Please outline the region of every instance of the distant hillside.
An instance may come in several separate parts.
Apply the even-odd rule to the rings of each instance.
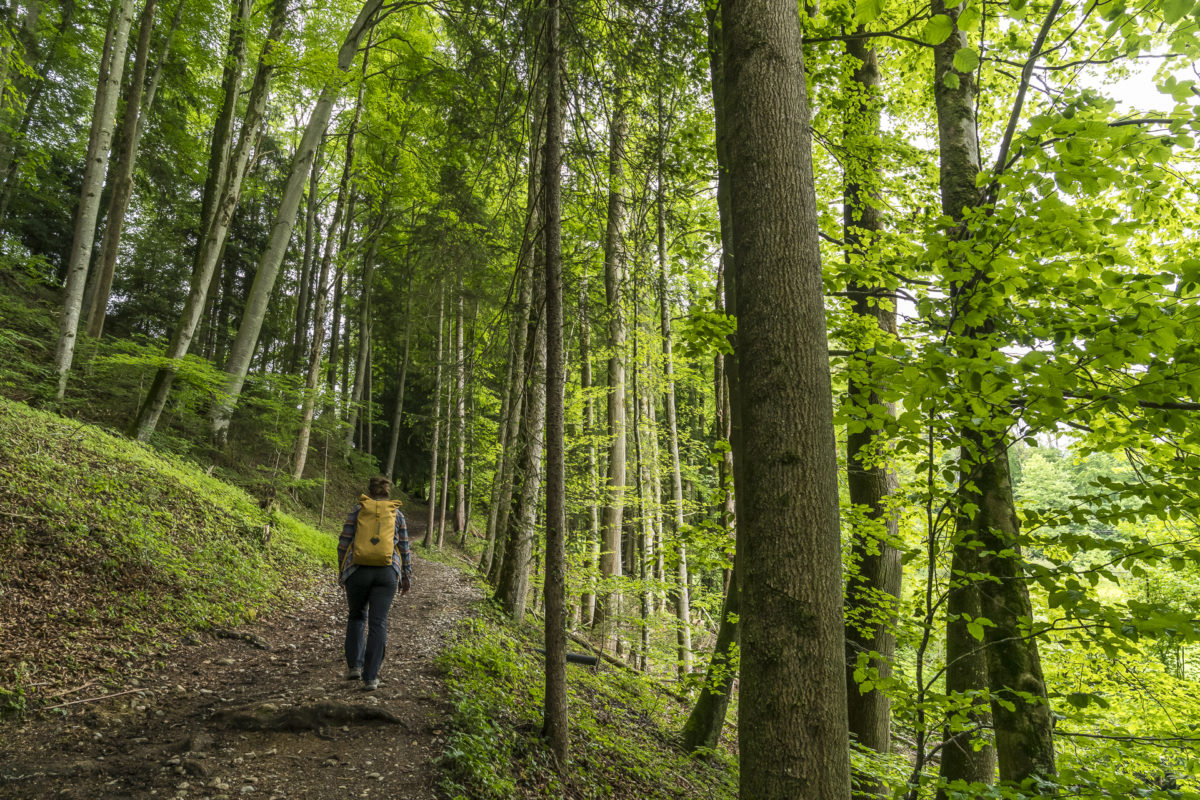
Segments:
[[[170,647],[171,636],[190,628],[233,625],[256,616],[272,597],[303,587],[317,570],[333,566],[337,540],[283,513],[266,511],[247,493],[209,476],[193,464],[165,455],[95,428],[0,397],[0,712],[52,703],[71,687],[129,669],[133,663],[153,664],[153,657]]]

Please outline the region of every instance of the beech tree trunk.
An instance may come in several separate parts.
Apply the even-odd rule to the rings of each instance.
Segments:
[[[537,510],[542,477],[543,436],[546,420],[546,356],[547,336],[544,315],[535,311],[544,308],[546,292],[545,264],[543,250],[544,232],[538,239],[535,247],[534,290],[530,324],[532,329],[524,356],[529,377],[525,390],[525,418],[523,422],[518,465],[521,489],[514,499],[513,510],[509,520],[505,553],[495,597],[504,611],[518,623],[522,621],[526,609],[531,561],[533,556]]]
[[[580,276],[579,303],[580,333],[580,391],[584,401],[583,424],[587,470],[587,540],[586,569],[589,575],[597,570],[601,548],[598,500],[599,482],[596,448],[593,438],[595,428],[595,405],[592,393],[591,343],[590,334],[590,305],[588,293],[588,277],[585,269]],[[596,594],[589,590],[582,595],[580,609],[580,625],[591,627],[594,618]]]
[[[390,442],[384,473],[389,479],[393,479],[395,462],[399,447],[399,439],[402,426],[407,374],[409,364],[412,315],[412,284],[413,270],[409,264],[405,291],[406,301],[405,322],[397,399],[390,430]]]
[[[310,314],[316,291],[312,290],[314,275],[315,252],[317,245],[318,222],[317,209],[322,156],[324,144],[318,147],[310,175],[304,226],[304,239],[295,322],[295,327],[290,355],[289,372],[294,372],[299,364],[308,362],[308,358]]]
[[[309,176],[317,145],[324,134],[341,87],[340,80],[331,80],[325,84],[304,131],[292,162],[278,211],[271,226],[271,235],[260,259],[238,332],[225,367],[227,375],[223,393],[216,399],[211,417],[213,438],[222,444],[225,440],[233,410],[241,391],[258,338],[277,275],[291,237],[305,183]],[[366,0],[338,52],[337,68],[343,73],[348,71],[356,56],[359,46],[383,0]]]
[[[64,399],[69,374],[72,364],[88,271],[91,259],[101,196],[113,135],[115,117],[125,64],[129,33],[132,23],[134,0],[114,0],[99,69],[98,86],[95,99],[79,201],[76,210],[72,243],[67,268],[63,307],[53,369],[57,377],[57,399]]]
[[[139,34],[130,86],[126,99],[121,131],[117,138],[118,146],[108,181],[111,188],[99,263],[85,297],[84,307],[87,311],[87,326],[89,335],[96,339],[102,335],[124,223],[133,189],[133,172],[137,161],[141,138],[152,110],[174,35],[181,23],[183,4],[179,3],[158,55],[158,63],[147,87],[145,83],[156,9],[156,0],[147,0],[139,24]]]
[[[726,0],[722,5],[733,243],[737,274],[738,354],[742,421],[741,442],[747,454],[738,486],[742,583],[740,718],[754,722],[739,727],[740,796],[756,800],[843,799],[850,794],[837,473],[820,258],[799,8],[786,0]]]
[[[228,157],[223,184],[216,186],[213,209],[193,266],[188,295],[181,317],[168,344],[166,354],[170,364],[159,369],[135,420],[131,434],[141,441],[147,441],[155,429],[167,400],[180,360],[187,354],[207,303],[209,290],[215,283],[216,267],[223,254],[226,239],[238,204],[251,150],[257,141],[264,123],[269,88],[275,69],[272,51],[277,47],[286,23],[288,0],[274,0],[267,38],[260,56],[236,147]],[[226,100],[232,105],[227,110],[232,115],[237,96],[236,88],[226,82]],[[222,306],[215,329],[218,336],[226,325],[227,310]],[[214,134],[212,161],[225,147],[219,140],[219,128]],[[231,287],[224,292],[226,301],[231,293]]]
[[[625,143],[628,133],[625,104],[619,87],[612,98],[614,108],[610,131],[608,174],[609,188],[604,254],[607,308],[609,317],[609,342],[612,349],[608,371],[608,434],[610,438],[608,468],[607,494],[601,517],[601,548],[599,563],[601,580],[610,580],[622,576],[621,541],[623,522],[626,475],[626,427],[624,350],[625,332],[621,285],[624,279],[624,255],[621,243],[624,213],[623,184]],[[592,625],[601,629],[602,647],[606,646],[608,637],[607,624],[620,610],[620,594],[606,588],[598,593]]]
[[[462,537],[464,544],[468,522],[466,515],[466,358],[464,343],[464,322],[462,278],[460,273],[457,291],[455,334],[455,392],[454,415],[455,437],[455,484],[453,530]]]
[[[851,535],[851,561],[854,566],[846,587],[846,660],[850,735],[863,747],[885,755],[890,751],[891,713],[889,697],[875,688],[862,692],[859,685],[866,679],[875,684],[891,675],[891,662],[895,649],[894,625],[902,579],[901,555],[895,544],[898,532],[898,515],[887,506],[896,489],[896,479],[876,449],[885,433],[877,415],[881,403],[872,371],[875,340],[868,338],[852,361],[846,401],[865,427],[847,433],[847,478],[850,502],[855,511]],[[854,68],[847,90],[847,114],[844,130],[846,169],[844,180],[844,238],[849,262],[863,261],[873,254],[872,241],[882,229],[879,192],[882,172],[878,157],[879,115],[879,74],[876,51],[863,39],[847,40],[847,52]],[[854,278],[847,288],[856,314],[872,320],[881,337],[894,337],[897,332],[896,315],[882,282]],[[887,785],[866,773],[854,774],[854,800],[883,797]],[[870,266],[852,263],[854,275],[866,273]],[[894,406],[887,404],[884,413],[894,416]],[[861,664],[862,678],[856,678]]]
[[[439,283],[439,300],[435,350],[436,354],[434,387],[431,402],[433,429],[430,448],[431,456],[427,525],[423,546],[428,549],[433,545],[438,493],[438,475],[440,427],[440,408],[442,388],[443,334],[445,311],[445,298],[444,283]]]

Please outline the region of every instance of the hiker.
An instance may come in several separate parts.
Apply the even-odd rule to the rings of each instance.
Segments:
[[[346,680],[363,680],[363,690],[375,690],[379,684],[378,675],[386,648],[388,614],[398,588],[403,595],[410,591],[411,561],[405,518],[400,511],[400,501],[389,500],[391,480],[380,476],[370,479],[368,490],[347,516],[338,545],[339,582],[346,590],[349,611],[345,638]]]

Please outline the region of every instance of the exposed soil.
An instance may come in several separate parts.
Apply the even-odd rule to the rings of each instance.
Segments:
[[[90,700],[55,710],[33,710],[21,721],[0,723],[0,798],[260,798],[264,800],[374,798],[434,800],[438,771],[434,760],[442,751],[448,709],[433,661],[456,622],[469,614],[480,593],[469,577],[453,568],[416,557],[412,592],[396,599],[390,617],[388,653],[376,692],[343,678],[344,595],[331,578],[255,623],[232,631],[210,631],[187,635],[165,657],[166,669],[132,669],[128,689],[93,701],[97,689],[86,684],[64,700]]]

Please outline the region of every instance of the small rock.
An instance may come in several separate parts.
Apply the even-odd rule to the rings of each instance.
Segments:
[[[245,795],[257,791],[257,787],[253,785],[248,784],[242,786],[240,790],[241,794]]]
[[[181,759],[177,756],[169,759],[165,762],[167,765],[172,766],[177,765],[181,763]]]
[[[225,657],[217,660],[218,664],[226,666],[233,666],[236,662],[233,658]]]
[[[190,788],[190,782],[186,781],[182,781],[184,782],[179,783],[176,788],[180,790],[185,790]]]
[[[365,776],[370,779],[382,780],[383,776],[377,772],[371,772]]]

